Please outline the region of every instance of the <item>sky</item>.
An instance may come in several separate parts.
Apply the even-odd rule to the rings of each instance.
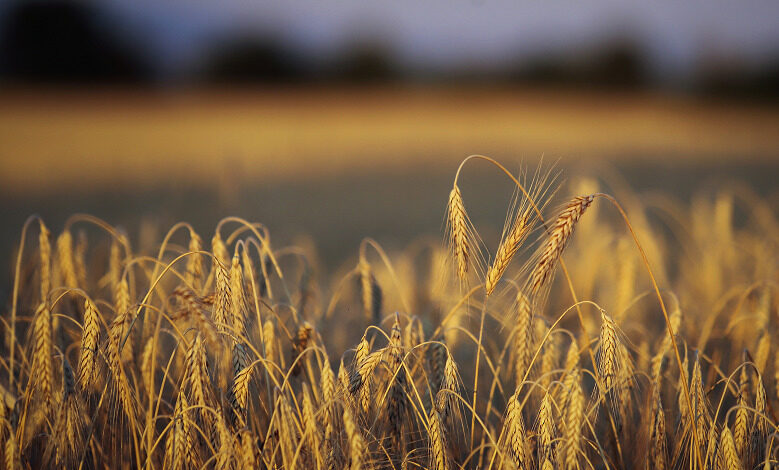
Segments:
[[[279,37],[290,46],[309,56],[326,58],[354,40],[377,40],[390,49],[400,64],[410,69],[434,66],[441,68],[462,66],[491,67],[510,59],[517,60],[549,52],[556,53],[597,46],[599,42],[630,35],[647,52],[651,67],[660,76],[675,79],[689,75],[701,57],[711,56],[744,62],[748,66],[776,60],[779,55],[779,2],[764,0],[731,1],[719,0],[592,1],[488,0],[403,0],[381,1],[351,0],[222,0],[218,2],[199,0],[104,0],[129,34],[135,36],[151,46],[163,68],[172,73],[193,66],[211,40],[229,33],[262,33]]]

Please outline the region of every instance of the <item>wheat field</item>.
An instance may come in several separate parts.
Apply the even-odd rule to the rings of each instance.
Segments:
[[[265,224],[234,217],[223,218],[211,233],[198,233],[185,221],[171,226],[152,252],[137,252],[130,237],[106,221],[82,213],[71,216],[61,228],[32,215],[24,224],[14,257],[13,289],[2,317],[3,337],[0,376],[0,451],[5,468],[130,469],[540,469],[769,469],[779,465],[777,446],[779,399],[778,311],[779,237],[775,207],[743,186],[722,186],[697,195],[689,204],[628,192],[616,200],[596,178],[572,178],[572,185],[561,185],[558,171],[544,166],[513,173],[488,156],[470,156],[454,171],[451,193],[441,195],[442,237],[421,237],[401,250],[387,251],[373,239],[365,238],[336,272],[325,274],[311,245],[276,246]],[[508,207],[499,244],[486,244],[468,214],[468,186],[458,178],[476,165],[491,168],[516,188],[512,200],[494,202]]]

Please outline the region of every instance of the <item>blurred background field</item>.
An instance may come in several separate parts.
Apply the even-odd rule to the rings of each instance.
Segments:
[[[777,104],[779,10],[773,2],[685,4],[666,2],[651,7],[641,3],[550,6],[504,2],[465,2],[457,9],[444,8],[443,2],[367,6],[359,2],[227,2],[214,5],[184,2],[6,2],[0,9],[0,216],[3,220],[0,247],[16,246],[23,221],[35,212],[56,228],[72,213],[88,212],[124,227],[136,243],[160,239],[154,229],[187,219],[206,234],[221,217],[233,214],[265,223],[281,245],[304,235],[314,240],[326,266],[333,267],[355,253],[360,239],[369,235],[390,246],[402,246],[420,236],[441,234],[446,195],[458,162],[471,153],[489,154],[513,168],[553,163],[567,175],[596,175],[614,184],[686,198],[696,189],[736,180],[776,204],[779,173],[779,108]],[[511,187],[492,171],[475,167],[462,184],[474,222],[498,231],[502,223]],[[10,249],[0,252],[4,295],[11,277]]]

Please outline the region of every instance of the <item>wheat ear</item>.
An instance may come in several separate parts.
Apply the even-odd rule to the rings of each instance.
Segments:
[[[531,226],[531,216],[529,205],[525,211],[518,213],[508,233],[499,246],[495,258],[486,275],[485,290],[488,295],[492,293],[501,277],[502,277],[510,262],[530,232]]]
[[[462,197],[458,186],[455,184],[450,193],[447,208],[447,217],[449,233],[449,241],[456,261],[457,273],[460,280],[465,280],[468,270],[468,265],[470,253],[470,242],[468,234],[468,228],[467,217]]]
[[[89,390],[93,382],[96,371],[96,356],[99,339],[99,314],[95,305],[87,298],[84,307],[84,319],[82,331],[81,345],[78,369],[78,380],[82,390]]]
[[[447,463],[445,447],[445,437],[440,416],[437,410],[433,409],[430,414],[429,423],[430,457],[431,470],[447,470]]]
[[[535,297],[548,282],[560,257],[573,234],[576,224],[594,199],[593,195],[575,197],[558,216],[551,227],[547,241],[530,275],[530,292]]]

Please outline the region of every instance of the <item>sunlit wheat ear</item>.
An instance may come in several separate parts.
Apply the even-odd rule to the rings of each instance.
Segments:
[[[576,342],[572,342],[569,346],[565,361],[564,368],[566,372],[563,381],[562,399],[561,403],[566,404],[568,399],[569,393],[572,389],[575,382],[581,379],[581,371],[579,367],[580,355]]]
[[[40,297],[42,302],[47,302],[49,292],[51,289],[51,255],[50,232],[43,221],[39,221],[40,230],[39,237],[40,276]]]
[[[360,278],[360,285],[361,297],[365,318],[373,324],[379,324],[381,320],[381,311],[383,299],[383,294],[380,287],[375,278],[367,261],[361,257],[358,265],[358,269]]]
[[[203,256],[200,254],[192,254],[187,257],[185,279],[187,284],[198,293],[201,291],[203,278]],[[197,253],[203,249],[203,245],[201,237],[193,230],[190,229],[189,233],[190,237],[188,248],[189,252]]]
[[[186,355],[186,373],[187,385],[191,395],[194,399],[194,404],[201,407],[201,414],[206,421],[210,420],[211,416],[205,408],[210,405],[210,387],[206,361],[206,355],[201,335],[197,334],[191,343]]]
[[[349,380],[349,393],[354,396],[352,400],[359,400],[359,407],[362,412],[367,415],[371,408],[373,397],[370,392],[373,386],[373,377],[374,371],[382,361],[382,351],[377,351],[367,355],[356,367]]]
[[[431,412],[429,418],[429,430],[430,452],[430,468],[433,470],[447,470],[447,462],[445,446],[445,436],[443,427],[441,423],[441,418],[435,407]]]
[[[443,378],[440,389],[448,391],[444,393],[437,393],[435,407],[437,408],[442,419],[445,420],[451,415],[458,402],[455,394],[460,391],[460,378],[457,365],[451,354],[447,354],[443,372]]]
[[[556,430],[553,405],[551,400],[551,396],[548,392],[543,398],[538,415],[538,424],[537,422],[539,445],[539,460],[546,459],[552,460],[554,441],[556,437]]]
[[[604,389],[600,392],[603,394],[612,389],[617,381],[619,362],[618,349],[620,345],[616,325],[611,317],[603,310],[601,310],[601,319],[602,321],[599,342],[598,357],[598,372],[601,384]]]
[[[262,338],[265,349],[265,359],[272,363],[277,363],[278,359],[277,355],[276,340],[275,330],[273,322],[269,319],[264,322],[262,333]]]
[[[335,403],[336,395],[336,386],[335,377],[328,360],[324,358],[320,372],[320,388],[322,392],[322,405],[323,411],[321,412],[325,438],[330,444],[335,433],[336,425]]]
[[[354,418],[349,407],[345,407],[343,414],[343,422],[345,431],[346,431],[351,464],[350,465],[350,470],[361,470],[363,467],[363,461],[366,457],[367,446],[363,437],[358,429]]]
[[[232,327],[233,323],[231,319],[230,284],[229,272],[221,263],[215,263],[214,267],[215,273],[215,297],[212,318],[216,326],[218,332],[223,334],[228,332],[228,327]]]
[[[582,426],[584,422],[584,416],[585,398],[581,387],[580,378],[580,372],[577,364],[575,365],[571,373],[567,375],[572,378],[566,396],[564,412],[565,415],[562,423],[563,439],[563,455],[564,465],[567,470],[575,470],[579,468],[579,457],[582,450]],[[575,345],[572,345],[572,350],[576,350]],[[578,350],[576,359],[578,364]]]
[[[166,442],[166,460],[173,469],[178,469],[182,468],[185,462],[190,461],[191,453],[194,451],[191,445],[190,424],[185,410],[189,407],[184,391],[180,390],[177,396],[173,418],[174,422],[172,426]]]
[[[738,455],[744,457],[744,453],[746,449],[748,430],[748,417],[749,413],[748,409],[747,396],[749,393],[749,379],[747,370],[750,366],[742,366],[739,381],[739,392],[737,402],[737,407],[733,427],[733,431],[735,446]]]
[[[369,343],[364,333],[355,351],[354,366],[355,374],[352,378],[351,381],[354,386],[359,386],[359,398],[360,408],[365,415],[369,412],[372,399],[371,391],[372,385],[372,370],[364,372],[368,376],[361,376],[360,367],[370,363],[366,362],[371,352]],[[355,380],[359,380],[359,385],[354,384]],[[374,357],[379,357],[378,354]],[[376,367],[372,365],[369,367]]]
[[[387,348],[387,360],[389,371],[395,375],[391,383],[388,397],[387,414],[390,433],[395,440],[402,437],[401,429],[406,423],[406,412],[408,405],[408,393],[407,389],[408,379],[406,369],[403,362],[405,352],[403,348],[402,337],[402,331],[399,321],[399,317],[396,313],[395,319],[390,336],[390,342]]]
[[[141,379],[147,394],[153,393],[154,386],[154,372],[156,368],[156,356],[158,352],[156,346],[154,336],[151,336],[147,341],[143,349],[141,356]]]
[[[122,316],[124,321],[121,332],[122,336],[121,340],[125,342],[121,354],[123,362],[128,362],[134,360],[134,348],[133,339],[134,335],[129,334],[134,315],[131,311],[130,304],[131,303],[129,285],[126,278],[122,278],[117,286],[115,294],[115,311],[117,316]],[[128,338],[125,340],[125,335]]]
[[[736,450],[734,439],[732,434],[726,425],[723,428],[720,437],[719,457],[720,468],[731,470],[740,470],[744,468]]]
[[[352,383],[356,383],[359,385],[355,385],[355,392],[361,384],[361,380],[359,377],[359,372],[355,370],[352,374],[349,373],[342,357],[340,362],[337,377],[337,384],[336,393],[338,397],[343,399],[345,405],[355,411],[357,405],[352,392]]]
[[[515,367],[516,387],[520,386],[529,366],[530,356],[530,352],[533,342],[533,315],[530,303],[527,297],[523,293],[518,292],[516,300],[517,312],[517,326],[514,340],[515,344]]]
[[[73,239],[70,230],[64,230],[57,239],[57,261],[58,269],[62,278],[63,285],[70,287],[79,287],[78,277],[76,271],[74,258]]]
[[[548,337],[543,346],[543,354],[541,360],[541,379],[540,381],[543,388],[548,388],[552,380],[553,371],[557,369],[557,365],[559,361],[559,356],[558,335],[551,333]]]
[[[221,414],[218,414],[215,420],[216,424],[216,432],[219,437],[219,444],[216,455],[216,468],[221,469],[228,469],[232,468],[235,460],[235,453],[237,444],[231,432],[228,430],[226,422]]]
[[[100,322],[99,314],[96,307],[91,301],[87,299],[84,305],[84,318],[81,341],[78,370],[78,381],[82,390],[87,391],[91,389],[96,372],[97,349],[99,340]]]
[[[751,439],[757,455],[762,455],[762,444],[766,441],[768,434],[768,422],[764,417],[767,413],[767,400],[766,391],[763,383],[762,376],[757,376],[757,386],[755,390],[755,413],[753,418]]]
[[[292,349],[291,361],[295,361],[299,356],[303,355],[306,350],[312,341],[314,330],[313,326],[306,321],[303,321],[299,327],[295,337],[293,340]],[[309,357],[302,356],[296,362],[292,372],[295,377],[304,369]]]
[[[532,227],[530,207],[528,207],[523,211],[518,213],[508,232],[499,245],[495,258],[486,275],[485,290],[488,295],[494,291],[495,287],[507,268],[511,260],[519,249],[521,245],[527,237]]]
[[[212,238],[211,244],[212,248],[212,253],[216,259],[213,262],[215,268],[217,264],[228,265],[229,256],[227,248],[218,230],[217,230]]]
[[[704,446],[707,441],[707,437],[711,420],[711,416],[708,407],[708,401],[705,394],[699,357],[696,352],[690,386],[691,402],[693,407],[692,414],[698,434],[698,441],[699,445]]]
[[[507,405],[506,416],[503,424],[504,428],[503,432],[506,448],[514,462],[519,468],[523,468],[528,462],[525,449],[526,439],[526,435],[521,412],[521,403],[516,392],[510,398]]]
[[[37,393],[40,398],[45,413],[51,410],[53,385],[54,380],[53,375],[52,350],[52,317],[49,308],[45,302],[42,302],[37,309],[34,319],[33,333],[34,341],[34,347],[32,365],[35,372],[31,377],[30,393]]]
[[[459,188],[456,183],[450,193],[447,208],[447,221],[449,233],[449,243],[456,262],[456,269],[458,277],[461,281],[465,281],[469,266],[469,260],[471,249],[468,231],[467,215]]]
[[[233,380],[232,388],[230,394],[231,404],[235,412],[244,418],[248,398],[249,386],[253,373],[253,366],[247,364],[242,366],[238,364],[239,369],[235,373]]]
[[[557,263],[574,231],[576,224],[594,199],[593,195],[575,197],[558,216],[550,228],[548,238],[532,271],[530,277],[529,285],[531,296],[536,297],[544,286],[548,283],[552,276]]]
[[[232,333],[237,336],[244,335],[245,331],[244,325],[246,320],[247,310],[247,300],[244,281],[243,271],[240,262],[240,257],[237,250],[232,259],[229,280],[229,292],[232,326],[233,330]]]
[[[134,425],[136,416],[134,394],[129,383],[121,357],[120,349],[123,336],[125,321],[125,317],[130,314],[128,313],[117,315],[109,327],[108,350],[108,362],[111,375],[118,395],[119,401],[132,426]]]
[[[756,348],[754,358],[755,366],[762,376],[767,372],[766,366],[767,366],[771,348],[771,335],[768,331],[764,330],[761,335]]]

